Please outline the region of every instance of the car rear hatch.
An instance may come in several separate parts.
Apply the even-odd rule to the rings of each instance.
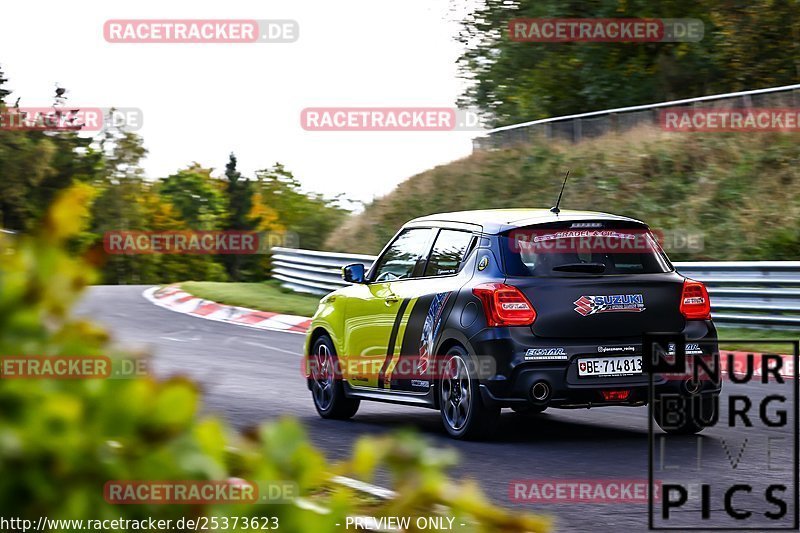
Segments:
[[[537,315],[532,328],[535,335],[543,337],[574,338],[600,337],[604,338],[640,336],[647,332],[677,332],[683,330],[686,321],[680,312],[680,299],[684,278],[674,273],[661,273],[623,276],[562,277],[558,278],[508,278],[506,282],[519,288],[531,302]]]
[[[684,278],[676,273],[648,228],[640,223],[621,221],[567,221],[521,228],[500,236],[507,284],[518,287],[530,301],[536,312],[536,318],[531,328],[536,336],[559,338],[586,338],[593,337],[612,338],[640,336],[646,332],[677,332],[683,330],[686,322],[679,308]]]

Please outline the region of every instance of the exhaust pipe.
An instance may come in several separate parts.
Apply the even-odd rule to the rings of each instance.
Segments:
[[[531,388],[531,395],[533,399],[537,402],[542,403],[548,400],[551,393],[551,389],[549,384],[545,381],[537,381]]]
[[[687,378],[684,382],[684,386],[686,390],[689,394],[695,395],[700,391],[702,387],[702,383],[698,380],[696,381],[692,378]]]

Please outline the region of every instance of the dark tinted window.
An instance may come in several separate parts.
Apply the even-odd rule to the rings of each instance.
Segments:
[[[434,230],[427,228],[422,229],[411,229],[403,231],[391,245],[380,259],[372,279],[378,282],[390,281],[398,279],[403,279],[420,276],[421,263],[428,254],[430,247],[430,242]]]
[[[439,233],[435,242],[424,273],[425,276],[432,276],[449,275],[457,273],[464,258],[473,237],[470,232],[443,229]]]
[[[540,277],[586,275],[613,275],[658,273],[671,271],[672,267],[655,238],[646,227],[609,227],[605,224],[597,223],[597,227],[592,227],[592,222],[576,228],[563,224],[556,227],[548,226],[535,226],[518,229],[501,236],[501,245],[506,273],[511,276],[533,276]]]

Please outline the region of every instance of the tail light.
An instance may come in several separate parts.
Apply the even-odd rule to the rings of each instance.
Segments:
[[[473,292],[482,302],[488,326],[520,326],[532,324],[536,317],[536,313],[532,305],[525,296],[518,288],[501,283],[483,283],[473,288]]]
[[[702,282],[686,279],[684,283],[681,298],[680,311],[686,319],[693,320],[703,320],[710,319],[710,301],[707,289]]]
[[[602,393],[604,400],[609,401],[623,401],[627,400],[630,394],[631,390],[603,390]]]

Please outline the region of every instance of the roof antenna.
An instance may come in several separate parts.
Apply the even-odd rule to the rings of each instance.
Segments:
[[[566,173],[565,178],[560,191],[556,204],[550,208],[550,212],[551,212],[557,215],[560,213],[559,205],[564,191],[565,186],[567,182],[570,172],[569,168]]]

